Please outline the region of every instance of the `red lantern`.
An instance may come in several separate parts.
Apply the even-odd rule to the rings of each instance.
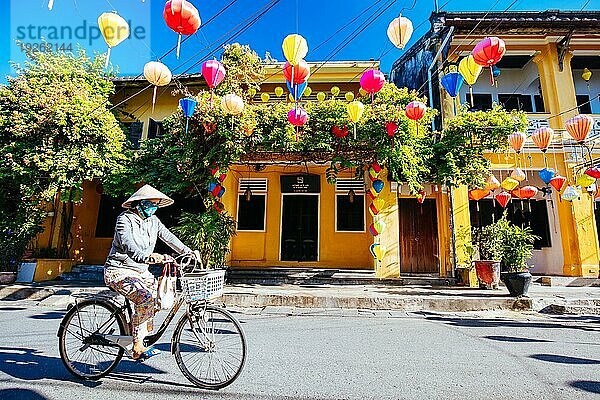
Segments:
[[[546,127],[542,127],[535,130],[531,137],[535,144],[544,154],[547,150],[554,134],[553,128]]]
[[[530,199],[532,198],[538,193],[538,189],[536,187],[528,185],[521,188],[516,188],[518,189],[513,190],[513,195],[514,193],[516,197],[518,197],[522,199]]]
[[[426,196],[426,192],[423,190],[419,190],[417,196],[417,200],[419,204],[423,204],[425,200]]]
[[[331,130],[334,136],[339,139],[346,137],[348,134],[348,130],[347,125],[344,125],[343,128],[340,128],[336,125],[334,125]]]
[[[386,125],[386,129],[388,137],[393,138],[398,128],[398,124],[397,124],[393,122],[387,122]]]
[[[566,178],[560,175],[555,175],[550,181],[550,185],[552,185],[556,191],[560,192],[564,186],[567,180]]]
[[[492,66],[499,62],[505,53],[506,50],[504,41],[497,37],[487,37],[478,43],[472,51],[472,55],[475,62],[483,67],[490,67],[490,79],[492,86],[494,83],[494,79]]]
[[[385,76],[382,72],[378,70],[371,69],[364,72],[361,77],[360,81],[360,85],[362,89],[366,92],[371,94],[372,102],[374,94],[380,91],[383,87],[385,83]]]
[[[425,104],[419,101],[412,101],[406,106],[405,111],[407,118],[416,121],[420,120],[425,114],[427,108]]]
[[[283,67],[283,75],[287,81],[293,84],[301,84],[307,81],[309,77],[310,73],[310,68],[308,64],[305,60],[300,60],[296,65],[292,65],[287,61]]]
[[[578,115],[566,121],[566,129],[576,142],[580,144],[584,142],[592,127],[594,122],[593,118],[589,116],[585,115]]]
[[[489,192],[491,191],[484,189],[473,189],[469,191],[469,199],[472,200],[478,201],[484,198],[491,193]]]
[[[507,192],[504,191],[496,195],[496,201],[504,208],[506,207],[508,203],[511,199],[511,194],[510,194]]]
[[[600,179],[600,165],[598,166],[588,168],[585,172],[585,174],[591,177],[596,179]]]
[[[373,162],[371,166],[376,173],[377,173],[381,172],[382,168],[376,161],[374,162]]]
[[[198,10],[189,1],[183,0],[170,0],[166,2],[163,14],[164,19],[168,27],[179,34],[177,50],[177,58],[179,58],[181,39],[181,35],[191,35],[197,32],[201,23],[201,22]]]
[[[302,108],[301,107],[297,107],[290,110],[287,115],[288,121],[292,125],[297,127],[302,126],[307,122],[308,116],[307,112]]]
[[[219,202],[220,201],[216,201],[213,203],[213,207],[219,214],[223,212],[224,211],[224,207],[223,203]]]

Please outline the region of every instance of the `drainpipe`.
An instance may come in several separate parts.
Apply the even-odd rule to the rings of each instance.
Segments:
[[[437,61],[440,56],[443,49],[447,43],[450,39],[454,31],[454,26],[451,26],[440,47],[432,62],[428,68],[428,88],[430,108],[434,108],[432,92],[433,92],[432,81],[432,70]],[[432,119],[432,134],[435,130],[435,119]]]

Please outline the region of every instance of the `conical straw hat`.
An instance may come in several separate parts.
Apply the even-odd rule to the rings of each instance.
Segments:
[[[131,208],[131,202],[147,199],[147,200],[154,199],[159,199],[158,207],[164,207],[172,205],[175,201],[173,200],[161,192],[151,186],[147,184],[138,190],[127,200],[122,204],[122,208]]]

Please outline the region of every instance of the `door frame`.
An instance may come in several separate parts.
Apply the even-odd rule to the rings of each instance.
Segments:
[[[398,234],[397,238],[398,248],[398,265],[400,277],[405,276],[431,276],[442,277],[442,266],[441,253],[442,247],[440,231],[442,229],[440,223],[440,202],[437,196],[433,196],[427,199],[429,200],[433,200],[435,203],[436,226],[435,231],[437,238],[437,250],[438,254],[437,261],[437,271],[428,273],[402,272],[402,255],[400,243],[401,243],[401,236],[402,232],[400,228],[401,210],[400,200],[405,200],[412,199],[416,201],[415,197],[403,196],[398,196],[396,202],[398,210]]]
[[[320,200],[321,198],[320,193],[281,193],[280,208],[280,216],[279,239],[278,238],[279,246],[279,262],[290,263],[311,263],[320,262],[320,251],[321,229],[321,223]],[[282,245],[283,223],[283,204],[284,196],[317,196],[317,238],[317,261],[282,261]]]

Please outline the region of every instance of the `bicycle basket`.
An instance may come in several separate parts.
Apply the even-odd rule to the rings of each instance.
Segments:
[[[218,270],[211,270],[201,273],[186,274],[180,278],[183,293],[187,302],[207,300],[222,296],[223,292],[225,277],[225,269],[220,269]]]

